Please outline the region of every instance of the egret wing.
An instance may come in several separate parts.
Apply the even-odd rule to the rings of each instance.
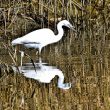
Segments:
[[[22,41],[24,44],[27,43],[45,43],[50,41],[48,40],[52,40],[51,39],[54,34],[50,29],[45,28],[43,29],[36,30],[30,33],[25,35],[25,36],[22,37]]]

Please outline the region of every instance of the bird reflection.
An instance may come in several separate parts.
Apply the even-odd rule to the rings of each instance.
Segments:
[[[46,63],[42,63],[41,59],[39,63],[35,63],[35,67],[30,63],[26,63],[19,67],[20,72],[25,76],[25,77],[34,79],[42,83],[50,83],[52,79],[56,76],[58,76],[58,88],[64,89],[68,89],[71,88],[71,83],[64,83],[64,75],[61,70],[58,69],[54,66],[50,66]]]

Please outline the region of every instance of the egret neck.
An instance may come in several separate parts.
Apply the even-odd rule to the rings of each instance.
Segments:
[[[60,24],[59,22],[57,26],[58,33],[54,38],[54,42],[58,42],[63,36],[64,32],[62,26],[61,22]]]

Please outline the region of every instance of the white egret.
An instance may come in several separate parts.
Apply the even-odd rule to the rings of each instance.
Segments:
[[[55,67],[46,65],[45,63],[39,62],[41,63],[36,63],[36,72],[35,69],[32,64],[25,64],[21,67],[20,65],[19,69],[21,73],[22,71],[22,73],[25,77],[30,78],[37,80],[42,83],[50,83],[52,79],[56,76],[60,77],[58,79],[58,88],[64,89],[65,90],[71,88],[71,83],[64,83],[64,76],[61,70],[60,70]],[[13,69],[16,71],[16,70],[14,67]]]
[[[53,31],[48,28],[39,29],[34,31],[27,34],[22,37],[16,39],[12,41],[12,45],[22,44],[28,48],[34,48],[39,50],[39,56],[41,53],[41,51],[43,47],[49,45],[47,44],[51,44],[59,41],[62,37],[64,33],[62,26],[65,26],[69,28],[74,30],[75,32],[74,26],[71,25],[69,21],[65,20],[63,20],[59,22],[57,26],[58,33],[56,36]]]

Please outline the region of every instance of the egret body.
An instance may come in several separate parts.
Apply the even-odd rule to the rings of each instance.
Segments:
[[[69,28],[73,29],[73,26],[68,22],[70,21],[64,20],[63,20],[59,22],[57,26],[58,33],[56,36],[53,32],[53,31],[47,28],[39,29],[29,33],[22,37],[16,39],[12,41],[12,45],[22,44],[27,47],[30,48],[32,48],[39,49],[39,53],[41,53],[42,48],[47,45],[53,43],[58,42],[62,37],[64,33],[62,26],[65,26]]]
[[[59,41],[62,37],[64,33],[62,26],[65,26],[69,28],[74,30],[74,28],[70,23],[70,22],[66,20],[63,20],[59,22],[57,26],[58,33],[56,36],[53,31],[47,28],[39,29],[34,31],[27,34],[22,37],[16,39],[12,41],[12,45],[22,44],[28,48],[34,48],[39,50],[39,56],[41,53],[41,51],[43,47],[49,45],[47,44],[51,44]]]

